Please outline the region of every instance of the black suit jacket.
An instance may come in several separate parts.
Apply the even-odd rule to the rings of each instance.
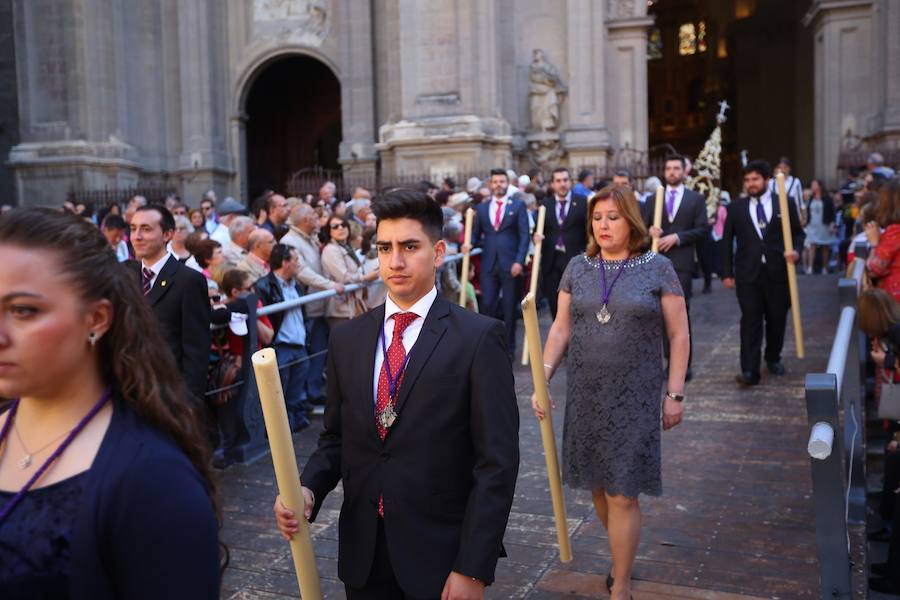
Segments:
[[[571,205],[567,207],[567,214],[561,226],[557,218],[558,213],[557,200],[555,194],[548,195],[542,200],[541,204],[546,207],[544,234],[545,238],[542,244],[541,252],[543,257],[541,265],[543,273],[549,272],[554,264],[549,258],[555,250],[557,238],[561,235],[566,249],[566,263],[579,254],[583,253],[587,246],[587,198],[583,195],[571,193]]]
[[[207,388],[207,374],[211,342],[210,325],[211,311],[206,280],[202,274],[179,262],[174,256],[169,256],[147,297],[160,323],[162,336],[169,346],[191,392],[198,400],[202,400]],[[136,275],[139,287],[141,280],[141,261],[129,261],[128,266]]]
[[[663,255],[671,260],[676,271],[693,273],[695,269],[695,245],[707,237],[709,228],[704,197],[693,190],[685,189],[680,205],[673,221],[669,223],[664,204],[662,223],[663,236],[675,233],[679,236],[679,243]],[[652,226],[656,200],[655,195],[651,195],[641,206],[641,211],[645,224],[648,228]]]
[[[772,196],[772,218],[765,231],[764,238],[760,239],[750,215],[750,198],[746,196],[739,197],[728,206],[723,232],[721,262],[721,272],[724,278],[734,277],[738,283],[750,283],[758,277],[764,254],[766,261],[767,273],[774,281],[787,282],[787,263],[784,257],[784,239],[782,231],[782,217],[777,196]],[[794,249],[799,252],[803,249],[804,233],[799,221],[798,212],[792,199],[788,198],[791,232]],[[732,252],[733,240],[737,241],[736,252]]]
[[[361,587],[367,582],[375,551],[378,497],[383,493],[385,533],[395,576],[406,593],[418,597],[439,597],[451,570],[492,583],[498,558],[503,554],[502,541],[512,503],[519,462],[518,435],[518,411],[511,364],[507,352],[503,323],[465,310],[438,296],[427,316],[412,352],[397,400],[398,417],[383,443],[378,435],[374,415],[374,361],[384,316],[384,305],[331,330],[327,366],[327,398],[322,435],[303,472],[301,481],[315,493],[314,518],[325,496],[342,480],[344,496],[339,522],[339,578],[350,586]]]

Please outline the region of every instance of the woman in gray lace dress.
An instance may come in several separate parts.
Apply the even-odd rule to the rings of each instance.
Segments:
[[[679,281],[669,259],[648,250],[649,240],[632,192],[624,187],[607,187],[590,200],[588,207],[590,233],[587,252],[570,260],[559,287],[559,308],[544,349],[545,372],[549,380],[567,353],[567,390],[563,439],[563,477],[568,486],[591,490],[596,511],[607,530],[614,564],[607,584],[615,600],[630,598],[630,575],[639,541],[640,519],[639,494],[661,495],[660,422],[666,430],[681,422],[684,382],[690,345],[685,304]],[[668,381],[662,367],[662,337],[665,331],[671,345]],[[534,408],[539,420],[544,415],[535,402]]]

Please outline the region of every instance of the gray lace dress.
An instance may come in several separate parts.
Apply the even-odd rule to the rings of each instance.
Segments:
[[[670,260],[651,251],[628,259],[610,294],[608,305],[609,321],[604,324],[597,318],[602,306],[602,284],[599,258],[588,258],[582,254],[572,259],[563,274],[559,289],[571,293],[571,333],[566,361],[567,389],[563,438],[563,477],[567,485],[581,489],[604,489],[608,494],[636,497],[641,493],[658,496],[662,494],[660,446],[662,389],[664,378],[662,363],[662,338],[664,329],[661,306],[661,294],[684,295]],[[611,283],[623,261],[605,261],[607,284]]]

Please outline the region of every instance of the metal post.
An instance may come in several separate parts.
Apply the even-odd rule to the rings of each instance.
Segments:
[[[860,356],[858,318],[855,317],[847,351],[847,359],[845,364],[840,393],[840,405],[843,410],[844,432],[845,465],[851,470],[849,504],[849,521],[854,524],[864,524],[866,517],[866,482],[863,407],[865,397],[864,378],[861,368],[865,355]],[[852,278],[839,280],[839,299],[841,307],[856,307],[858,295],[858,281]]]
[[[819,565],[821,598],[851,599],[851,572],[845,512],[842,436],[835,435],[831,454],[823,460],[810,458],[815,513],[817,553]],[[839,428],[837,397],[837,377],[833,374],[806,374],[805,387],[808,421],[811,426],[818,422],[826,422],[837,432]]]

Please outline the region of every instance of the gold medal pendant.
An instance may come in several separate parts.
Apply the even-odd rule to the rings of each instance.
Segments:
[[[601,324],[605,324],[609,322],[611,318],[611,313],[607,309],[605,303],[601,308],[596,314],[596,318]]]
[[[388,405],[378,414],[379,422],[384,429],[390,429],[397,418],[397,414],[394,409],[393,405]]]

